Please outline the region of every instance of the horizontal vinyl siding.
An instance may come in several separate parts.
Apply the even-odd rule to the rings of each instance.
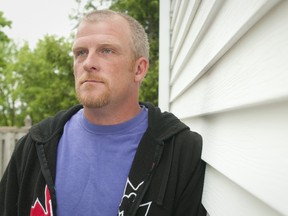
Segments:
[[[263,202],[236,184],[225,176],[208,165],[206,169],[207,169],[207,173],[205,177],[205,185],[203,193],[204,198],[204,204],[209,212],[209,216],[215,215],[228,216],[232,215],[233,216],[241,215],[246,216],[276,216],[280,213],[272,209]]]
[[[169,62],[169,70],[160,71],[160,88],[166,87],[167,91],[163,94],[159,93],[159,99],[165,97],[165,108],[172,112],[193,129],[202,134],[204,141],[203,153],[202,157],[207,163],[207,167],[203,198],[203,202],[210,216],[242,215],[249,216],[269,216],[288,215],[288,132],[288,21],[288,1],[268,0],[226,0],[176,1],[171,1],[169,46],[161,46],[162,37],[160,32],[160,49],[169,53],[162,61],[160,56],[160,69]],[[169,77],[165,80],[161,81],[161,77]],[[160,13],[160,27],[162,22]],[[166,43],[168,39],[166,34]]]
[[[287,135],[288,121],[288,102],[281,102],[263,106],[257,106],[250,108],[220,113],[203,117],[183,119],[192,129],[200,132],[204,139],[203,158],[215,171],[208,176],[213,176],[216,171],[221,173],[226,179],[226,181],[231,181],[230,185],[236,185],[243,190],[267,205],[266,209],[270,208],[280,211],[283,215],[287,215],[287,205],[288,177],[287,173],[288,155],[287,145],[288,141]],[[211,200],[210,196],[215,197],[214,193],[221,191],[221,193],[231,193],[234,189],[227,184],[227,187],[211,191],[209,184],[211,181],[205,183],[205,187],[208,186],[205,191],[204,200],[207,209],[217,212],[233,211],[233,206],[230,200],[226,200],[226,205],[208,205],[213,203],[205,200]],[[246,209],[248,206],[243,204],[239,205],[239,212],[232,215],[248,215],[243,213],[242,210],[254,212],[259,210],[259,214],[247,214],[252,216],[257,215],[267,215],[271,216],[270,211],[264,214],[258,209],[258,205],[255,205],[255,209],[250,208]],[[214,214],[219,216],[226,214]],[[272,214],[276,216],[282,214]],[[220,174],[214,177],[218,178]]]
[[[198,12],[201,19],[205,19],[205,21],[200,20],[206,27],[197,27],[202,29],[201,36],[197,41],[191,40],[195,34],[194,27],[198,25],[197,14],[195,18],[195,25],[191,24],[191,30],[188,34],[176,61],[174,65],[172,65],[171,78],[171,103],[174,100],[185,91],[201,76],[217,62],[239,39],[242,35],[246,33],[249,28],[267,12],[277,1],[273,0],[259,1],[242,0],[242,1],[218,1],[214,2],[210,0],[201,1],[205,6],[204,8],[200,6]],[[202,18],[202,13],[206,14],[204,18]],[[207,7],[211,10],[207,12]]]

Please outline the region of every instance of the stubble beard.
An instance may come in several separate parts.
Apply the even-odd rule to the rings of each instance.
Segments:
[[[84,106],[90,108],[101,108],[109,104],[110,100],[110,89],[107,83],[104,83],[104,84],[106,88],[104,92],[103,92],[99,95],[93,95],[93,91],[95,91],[94,86],[85,86],[85,89],[80,89],[80,84],[76,85],[76,95],[79,102]]]

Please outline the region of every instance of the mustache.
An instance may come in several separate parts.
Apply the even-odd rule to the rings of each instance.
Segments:
[[[77,83],[82,84],[88,81],[96,82],[100,82],[106,84],[108,83],[106,79],[100,76],[96,75],[84,75],[82,76],[77,79]]]

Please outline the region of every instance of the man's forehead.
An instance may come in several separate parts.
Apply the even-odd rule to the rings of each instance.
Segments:
[[[125,19],[120,16],[116,16],[112,19],[103,19],[95,21],[82,21],[78,27],[74,40],[72,49],[75,48],[82,47],[99,45],[103,44],[108,45],[115,46],[116,49],[117,45],[119,50],[123,46],[127,47],[131,47],[132,39],[131,31],[128,23]]]
[[[76,37],[73,44],[73,47],[77,45],[85,45],[83,44],[90,45],[92,44],[97,45],[114,45],[116,46],[121,44],[121,43],[117,38],[113,37],[113,38],[107,35],[99,35],[97,34],[93,35],[92,33],[92,35]]]
[[[127,36],[127,34],[130,34],[130,29],[128,24],[126,20],[121,19],[123,20],[107,19],[109,20],[104,20],[93,22],[89,22],[83,21],[78,27],[76,31],[76,37],[81,37],[86,35],[99,34],[116,35],[118,36],[124,34]]]
[[[72,49],[76,49],[80,47],[84,48],[85,47],[95,47],[105,45],[113,47],[119,49],[124,46],[125,47],[129,46],[129,40],[127,40],[127,36],[125,37],[126,36],[119,37],[119,35],[102,32],[89,32],[83,33],[84,32],[77,34],[74,40],[72,47]]]

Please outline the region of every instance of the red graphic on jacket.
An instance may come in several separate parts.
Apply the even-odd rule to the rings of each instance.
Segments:
[[[45,189],[45,204],[44,209],[40,202],[38,198],[36,200],[33,206],[31,207],[30,216],[53,216],[52,206],[50,193],[48,188],[46,184]]]

